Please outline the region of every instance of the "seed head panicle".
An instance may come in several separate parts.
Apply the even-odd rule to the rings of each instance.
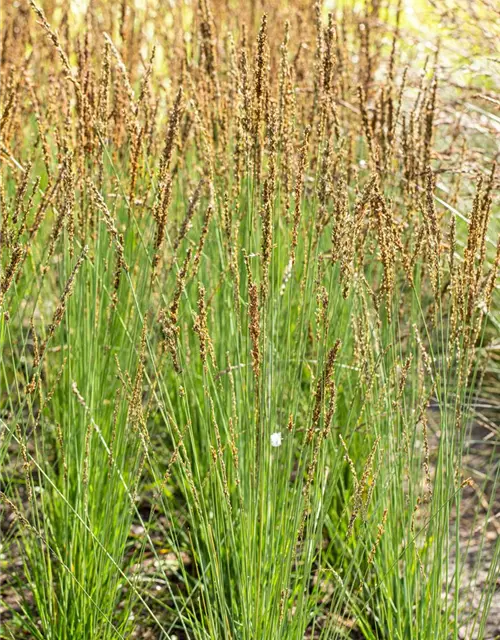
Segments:
[[[301,218],[302,204],[302,197],[304,186],[304,181],[307,163],[307,158],[310,134],[311,134],[311,126],[309,125],[305,128],[303,140],[300,152],[299,165],[298,167],[294,194],[295,206],[293,222],[291,245],[291,252],[290,252],[292,264],[295,262],[296,252],[298,241],[299,227]]]
[[[209,356],[214,367],[216,366],[214,349],[208,329],[207,320],[207,309],[205,297],[206,293],[204,286],[199,282],[198,289],[198,313],[195,318],[194,325],[194,332],[198,335],[200,343],[200,355],[204,368],[207,363],[207,356]]]
[[[159,175],[161,179],[169,169],[174,149],[175,138],[178,132],[183,111],[183,89],[181,85],[178,90],[176,96],[170,115],[165,141],[165,144],[161,158]]]

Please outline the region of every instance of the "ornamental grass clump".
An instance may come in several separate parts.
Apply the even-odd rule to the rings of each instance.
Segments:
[[[9,566],[2,609],[5,637],[59,640],[135,638],[260,639],[344,638],[426,640],[466,637],[487,640],[499,564],[496,510],[495,427],[477,410],[478,398],[491,379],[500,250],[494,235],[498,214],[498,177],[489,151],[480,163],[448,116],[455,85],[448,84],[445,44],[423,56],[404,39],[409,27],[403,3],[387,1],[328,8],[321,3],[233,4],[202,0],[198,4],[94,0],[80,10],[55,0],[6,6],[1,44],[0,403],[4,563]],[[472,456],[485,423],[492,433],[480,446],[486,457],[477,469]],[[456,158],[474,168],[457,178],[451,167]],[[479,550],[473,567],[468,554],[472,543]],[[476,582],[486,572],[478,597]]]

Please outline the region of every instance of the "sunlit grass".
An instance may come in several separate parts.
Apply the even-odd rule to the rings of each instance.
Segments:
[[[325,8],[269,7],[267,16],[253,4],[230,16],[222,5],[135,3],[61,6],[47,2],[25,14],[12,7],[4,22],[2,129],[0,376],[1,463],[6,555],[13,568],[7,590],[5,636],[54,640],[131,638],[258,639],[346,638],[422,640],[488,636],[487,618],[498,574],[500,544],[488,542],[498,480],[494,430],[482,470],[468,468],[477,426],[473,407],[491,373],[485,356],[496,325],[498,182],[491,168],[495,147],[486,124],[478,142],[463,124],[463,143],[449,114],[458,88],[435,81],[449,70],[427,39],[414,51],[404,36],[418,37],[421,5],[404,6],[395,39],[397,5],[373,11],[347,2],[335,17]],[[479,570],[491,563],[478,607],[468,601]],[[480,548],[475,568],[467,569],[468,546]],[[471,489],[483,499],[467,513]],[[453,171],[459,162],[469,167],[463,174]]]

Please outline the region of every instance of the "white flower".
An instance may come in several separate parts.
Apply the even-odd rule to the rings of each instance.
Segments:
[[[272,433],[270,438],[271,442],[271,446],[275,447],[279,447],[281,445],[282,441],[281,432]]]

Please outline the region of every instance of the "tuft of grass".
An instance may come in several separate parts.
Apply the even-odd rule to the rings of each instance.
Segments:
[[[80,15],[58,2],[7,7],[3,21],[1,133],[0,409],[4,556],[13,568],[5,585],[4,636],[54,640],[134,638],[253,639],[351,638],[405,640],[489,638],[488,618],[498,578],[500,544],[490,540],[496,521],[498,431],[476,410],[484,382],[489,380],[500,251],[492,232],[498,224],[498,183],[493,162],[478,162],[446,118],[451,104],[441,49],[421,59],[405,40],[408,20],[401,3],[344,4],[330,14],[320,3],[268,6],[266,14],[252,2],[231,13],[220,3],[93,3]],[[493,434],[478,444],[485,455],[480,469],[470,463],[484,423]],[[457,175],[449,166],[455,158],[475,171]],[[478,598],[476,577],[489,564]],[[470,545],[478,551],[471,569]]]

